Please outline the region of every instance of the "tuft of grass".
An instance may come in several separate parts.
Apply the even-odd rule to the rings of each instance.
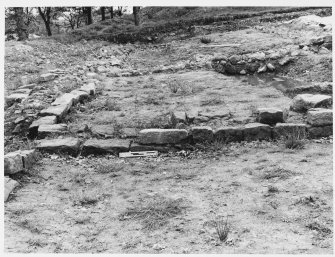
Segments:
[[[144,229],[152,230],[157,229],[167,224],[168,220],[181,214],[185,208],[183,204],[184,200],[180,198],[178,199],[171,199],[161,196],[157,196],[144,202],[139,202],[135,207],[129,208],[120,215],[119,217],[121,220],[132,219],[141,221]]]
[[[223,104],[225,103],[221,96],[216,95],[214,96],[210,96],[206,98],[201,101],[201,106],[211,106]]]
[[[290,170],[285,169],[277,166],[273,167],[265,168],[264,172],[261,176],[262,179],[264,179],[268,180],[273,178],[286,179],[296,174],[296,173]]]
[[[275,193],[279,192],[279,189],[277,187],[270,185],[268,187],[268,192],[271,193]]]
[[[288,133],[283,137],[284,143],[285,148],[292,149],[303,149],[305,146],[307,135],[306,131],[298,129],[294,129],[290,132],[292,133]]]
[[[212,42],[212,39],[208,37],[202,37],[201,39],[200,37],[200,42],[204,44],[208,44]]]
[[[228,223],[228,214],[225,221],[222,216],[217,216],[212,220],[213,226],[214,224],[215,229],[220,241],[223,242],[224,242],[227,240],[229,232],[230,232],[230,227]]]
[[[99,200],[99,196],[96,190],[91,190],[93,191],[81,191],[75,194],[73,198],[73,204],[76,205],[82,206],[87,205],[92,205],[96,204]]]

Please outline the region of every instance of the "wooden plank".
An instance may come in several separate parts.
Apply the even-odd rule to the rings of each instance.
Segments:
[[[158,151],[143,151],[139,152],[127,152],[119,153],[119,157],[121,158],[125,158],[142,157],[157,157],[158,155]]]

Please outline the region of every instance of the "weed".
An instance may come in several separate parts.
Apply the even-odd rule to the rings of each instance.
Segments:
[[[204,44],[208,44],[212,42],[212,39],[208,37],[202,37],[201,39],[200,37],[200,42]]]
[[[142,221],[143,227],[145,229],[151,230],[159,228],[163,226],[168,223],[168,219],[175,217],[181,214],[185,208],[182,204],[184,199],[170,199],[162,196],[158,196],[147,201],[138,203],[138,205],[132,208],[129,208],[119,216],[121,220],[131,219],[140,220]]]
[[[74,196],[73,203],[75,205],[82,205],[80,206],[87,205],[92,205],[96,204],[99,200],[99,196],[96,191],[80,191]]]
[[[294,129],[290,132],[292,133],[288,133],[283,137],[285,148],[292,149],[303,149],[305,145],[305,141],[307,137],[307,134],[305,130],[298,129]]]
[[[328,228],[323,224],[321,224],[321,223],[317,221],[312,221],[314,222],[309,222],[307,225],[306,223],[306,227],[310,229],[311,230],[317,231],[317,232],[322,234],[322,235],[326,236],[332,233],[332,230]]]
[[[224,242],[227,240],[229,232],[230,232],[230,227],[228,223],[228,214],[225,222],[222,216],[216,216],[212,221],[212,222],[214,226],[220,241]]]
[[[270,185],[268,187],[268,192],[271,193],[275,193],[279,192],[279,189],[277,187]]]
[[[42,241],[43,240],[37,239],[29,239],[27,243],[32,247],[36,248],[37,247],[43,247],[47,245],[47,243]]]

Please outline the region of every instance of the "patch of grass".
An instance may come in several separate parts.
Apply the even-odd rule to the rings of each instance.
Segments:
[[[105,109],[109,111],[121,111],[121,108],[115,100],[110,99],[106,99],[105,102]]]
[[[84,206],[87,205],[92,205],[96,204],[99,200],[100,197],[96,190],[91,190],[93,191],[80,191],[74,195],[73,200],[73,204],[76,205]]]
[[[109,173],[113,173],[121,171],[125,168],[124,164],[118,163],[113,163],[105,161],[104,162],[100,162],[96,164],[95,165],[95,172],[103,174]]]
[[[262,171],[263,173],[261,176],[262,179],[266,179],[267,180],[275,178],[284,179],[286,179],[296,174],[297,173],[290,170],[289,170],[276,166],[277,167],[272,167],[266,168]]]
[[[279,192],[279,189],[277,187],[270,185],[268,187],[268,192],[271,193],[275,193]]]
[[[36,248],[39,247],[43,247],[47,245],[48,244],[40,239],[30,239],[26,242],[30,245],[29,246]]]
[[[324,236],[326,236],[332,233],[332,230],[330,228],[326,227],[327,226],[323,224],[318,221],[312,221],[314,222],[310,222],[306,224],[306,227],[310,229],[311,230],[312,230],[316,231]]]
[[[31,221],[25,218],[20,219],[17,223],[16,221],[16,223],[18,226],[29,230],[29,231],[33,233],[39,234],[43,231],[42,230],[39,225],[38,225]]]
[[[77,82],[72,80],[68,80],[64,82],[63,81],[59,88],[60,91],[64,93],[69,93],[74,90],[77,89],[78,89],[79,86]]]
[[[5,154],[7,154],[7,153],[19,150],[30,150],[35,148],[36,144],[37,143],[33,140],[29,140],[28,138],[19,139],[17,138],[13,138],[11,141],[7,142],[6,142],[4,150]]]
[[[152,95],[148,95],[144,100],[144,103],[150,105],[148,104],[156,105],[160,105],[162,104],[164,99],[165,99],[165,95],[163,94],[150,94]]]
[[[167,224],[168,220],[181,214],[186,207],[183,205],[184,201],[183,199],[171,199],[161,196],[158,196],[151,198],[146,201],[142,202],[138,202],[135,207],[129,208],[125,211],[119,216],[121,220],[131,219],[136,220],[140,220],[142,223],[144,229],[152,230],[157,229]]]
[[[216,95],[212,95],[214,96],[209,96],[202,100],[201,102],[201,106],[211,106],[223,104],[225,103],[222,97],[223,96]]]
[[[212,42],[213,40],[211,38],[207,37],[201,37],[200,40],[200,42],[204,44],[208,44]]]

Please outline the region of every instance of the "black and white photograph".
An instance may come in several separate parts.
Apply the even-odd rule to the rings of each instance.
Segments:
[[[154,5],[145,1],[31,1],[2,2],[2,67],[4,165],[3,250],[5,254],[201,254],[333,254],[333,130],[332,1],[309,2],[273,1],[263,5],[253,2],[230,1],[158,2]]]

